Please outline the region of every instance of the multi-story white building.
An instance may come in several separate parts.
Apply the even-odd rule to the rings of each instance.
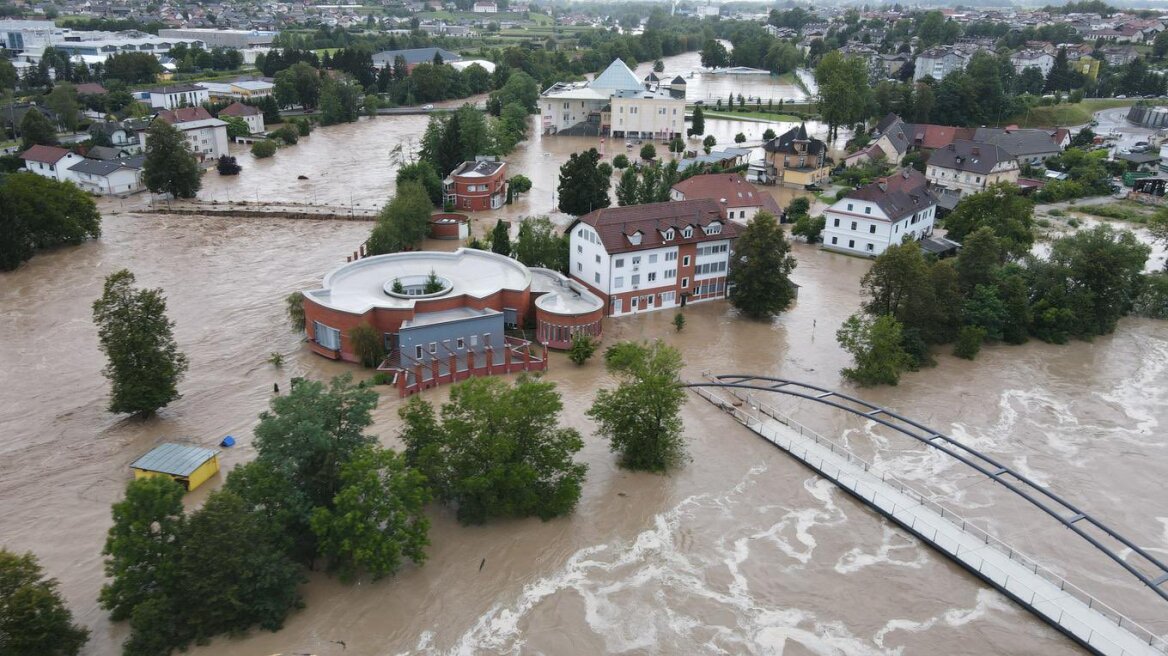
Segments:
[[[1011,55],[1010,60],[1016,72],[1020,74],[1027,68],[1037,68],[1042,74],[1044,78],[1048,76],[1053,66],[1055,60],[1054,56],[1041,50],[1023,50]]]
[[[949,47],[942,47],[925,50],[916,57],[913,79],[915,83],[926,77],[931,77],[939,82],[946,76],[954,71],[963,70],[968,63],[970,57],[962,51]]]
[[[161,111],[155,120],[164,120],[186,135],[193,155],[201,162],[212,161],[223,155],[228,154],[228,141],[226,129],[227,123],[213,117],[203,107],[196,107]],[[145,149],[148,130],[139,134]]]
[[[937,201],[928,188],[928,181],[921,173],[910,167],[905,168],[849,193],[829,207],[824,214],[826,222],[823,232],[823,245],[825,249],[873,257],[880,255],[891,245],[899,244],[907,237],[913,240],[919,240],[932,234],[937,206]]]
[[[76,181],[69,169],[74,165],[84,160],[81,156],[66,149],[54,146],[34,145],[19,156],[25,163],[25,169],[29,172],[59,181]]]
[[[150,107],[158,109],[174,109],[182,107],[198,107],[209,100],[209,91],[201,86],[192,84],[182,84],[155,88],[148,90]]]
[[[967,140],[954,140],[950,145],[933,151],[927,163],[926,176],[929,182],[937,187],[964,195],[984,191],[988,185],[1000,182],[1017,183],[1020,171],[1018,161],[1002,148],[994,144]]]
[[[569,226],[571,276],[601,297],[605,304],[605,314],[611,316],[678,307],[689,303],[726,297],[728,271],[733,240],[738,235],[738,227],[722,218],[720,203],[709,198],[601,209],[580,217]]]
[[[650,88],[639,80],[623,61],[617,59],[612,62],[606,70],[589,83],[558,83],[543,92],[540,99],[541,125],[543,134],[554,134],[566,131],[570,134],[589,135],[610,135],[614,137],[647,138],[666,140],[683,136],[685,131],[685,100],[659,88]]]

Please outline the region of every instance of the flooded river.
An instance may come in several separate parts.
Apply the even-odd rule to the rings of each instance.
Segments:
[[[429,562],[390,579],[348,586],[316,575],[304,589],[308,609],[290,616],[284,631],[216,641],[191,653],[232,656],[445,653],[1064,654],[1072,643],[693,396],[684,410],[692,462],[669,478],[621,472],[583,414],[605,378],[599,360],[578,368],[556,353],[548,373],[565,397],[564,420],[587,436],[581,458],[590,468],[580,505],[569,519],[501,522],[463,529],[447,511],[434,507]],[[109,202],[102,240],[38,256],[14,273],[0,274],[0,307],[8,327],[0,341],[5,386],[0,386],[0,540],[10,549],[35,551],[93,635],[85,655],[116,655],[126,627],[112,626],[95,601],[102,579],[100,554],[110,510],[130,476],[127,464],[161,440],[187,440],[210,447],[230,433],[240,445],[223,453],[224,470],[253,457],[251,430],[273,387],[293,376],[327,377],[354,369],[311,355],[287,328],[281,300],[288,292],[315,284],[368,234],[369,223],[159,216],[132,210],[132,203]],[[1137,542],[1168,556],[1168,514],[1160,491],[1168,471],[1168,325],[1130,318],[1112,335],[1087,343],[988,347],[973,363],[940,354],[937,368],[907,375],[900,386],[858,392],[984,449],[1103,517]],[[688,380],[704,372],[769,374],[845,389],[837,371],[849,361],[833,340],[835,329],[859,304],[858,283],[870,262],[798,245],[800,300],[792,310],[768,325],[740,320],[722,302],[690,306],[684,332],[674,332],[668,312],[605,321],[605,340],[661,338],[683,350]],[[955,465],[858,422],[780,401],[811,426],[840,435],[890,470],[931,490],[938,498],[1112,601],[1153,630],[1168,633],[1163,604],[1151,600],[1122,573]],[[149,422],[127,421],[104,411],[107,390],[90,309],[105,275],[126,266],[143,284],[165,288],[178,342],[192,362],[179,400]],[[389,149],[424,126],[424,118],[384,118],[321,130],[264,162],[245,161],[239,178],[206,177],[206,198],[383,203],[393,187]],[[576,142],[537,138],[509,158],[515,170],[531,176],[537,187],[507,215],[548,211],[555,170]],[[389,391],[376,411],[375,434],[394,446],[399,400]],[[222,475],[186,500],[197,506]],[[282,370],[266,363],[271,351],[286,355]],[[441,389],[426,393],[437,403],[447,392]]]

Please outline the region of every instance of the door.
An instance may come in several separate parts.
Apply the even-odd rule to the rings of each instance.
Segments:
[[[631,309],[634,313],[638,310],[640,297],[634,296],[631,299]]]

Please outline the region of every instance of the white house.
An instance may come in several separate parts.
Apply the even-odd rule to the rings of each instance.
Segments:
[[[738,226],[723,219],[719,203],[709,198],[600,209],[578,218],[567,228],[570,239],[570,275],[602,298],[606,315],[611,316],[683,306],[691,302],[725,298],[732,242],[738,233]]]
[[[824,214],[826,222],[823,232],[823,245],[825,249],[873,257],[880,255],[891,245],[902,243],[906,236],[913,240],[919,240],[930,235],[933,229],[937,205],[937,201],[928,188],[928,181],[921,173],[910,167],[905,168],[849,193],[829,207]]]
[[[649,89],[619,58],[591,82],[557,83],[542,93],[539,103],[543,134],[597,135],[610,134],[615,137],[667,139],[683,136],[685,131],[685,100],[660,89]]]
[[[164,120],[186,135],[192,152],[200,162],[210,161],[228,153],[227,123],[213,117],[202,107],[161,110],[155,120]],[[140,136],[145,149],[148,134],[145,130]]]
[[[948,74],[959,70],[963,70],[968,63],[970,57],[961,51],[950,47],[941,47],[926,50],[920,53],[915,60],[915,64],[913,81],[917,82],[926,77],[931,77],[939,82]]]
[[[69,172],[70,167],[83,160],[81,156],[66,149],[53,146],[34,145],[19,156],[25,163],[25,169],[30,172],[59,181],[74,181],[74,176]]]
[[[1033,67],[1039,69],[1045,79],[1048,76],[1056,58],[1049,53],[1039,50],[1023,50],[1011,55],[1010,60],[1016,72],[1020,74],[1027,68]]]
[[[77,185],[86,192],[101,195],[114,195],[135,193],[144,190],[142,174],[144,154],[130,158],[107,160],[85,159],[69,168]]]
[[[148,90],[150,106],[157,109],[174,109],[182,107],[198,107],[209,100],[209,91],[201,86],[190,84],[181,85],[164,86]]]
[[[984,191],[988,185],[1000,182],[1017,183],[1020,171],[1017,159],[996,144],[965,140],[954,140],[951,144],[932,153],[927,163],[926,176],[930,184],[965,195]]]
[[[219,117],[235,117],[243,120],[247,123],[250,134],[255,134],[264,132],[265,128],[263,113],[259,108],[238,102],[235,102],[219,112]]]
[[[473,13],[482,13],[493,14],[498,12],[498,7],[495,2],[487,1],[479,1],[474,3],[473,8]]]

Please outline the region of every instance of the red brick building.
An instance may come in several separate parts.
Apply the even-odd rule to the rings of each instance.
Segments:
[[[452,205],[454,209],[462,211],[482,211],[502,208],[507,196],[506,163],[493,159],[481,158],[474,161],[465,162],[453,171],[444,181],[444,202]]]

